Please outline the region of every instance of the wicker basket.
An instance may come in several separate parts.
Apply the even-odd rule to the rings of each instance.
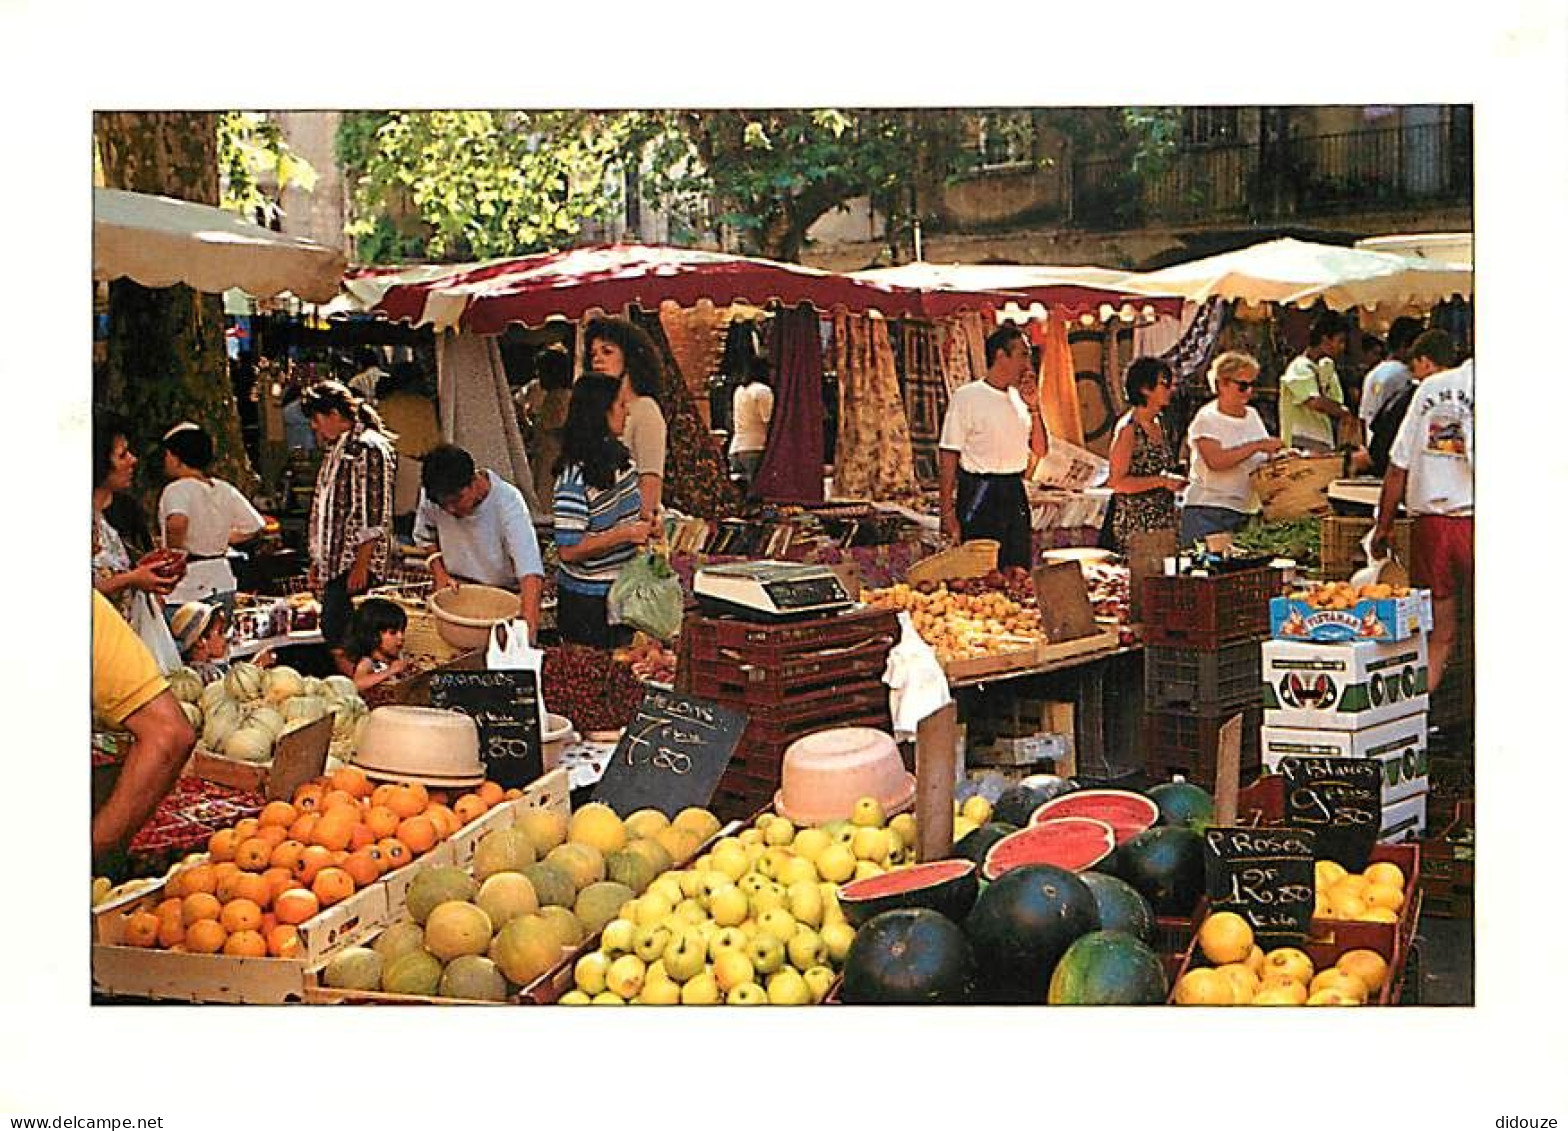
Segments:
[[[1262,504],[1262,517],[1267,522],[1281,522],[1316,514],[1326,514],[1333,510],[1326,492],[1330,484],[1344,474],[1344,459],[1339,455],[1291,457],[1271,461],[1252,473],[1252,482]]]
[[[949,550],[941,551],[911,565],[907,573],[907,580],[912,584],[928,581],[942,581],[952,579],[980,577],[996,569],[1000,547],[999,541],[988,539],[975,539]]]

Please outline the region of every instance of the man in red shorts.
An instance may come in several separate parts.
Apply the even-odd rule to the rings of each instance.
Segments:
[[[1429,642],[1429,687],[1437,689],[1458,636],[1461,598],[1474,588],[1474,493],[1473,462],[1474,418],[1473,361],[1453,368],[1457,355],[1452,339],[1440,329],[1424,332],[1411,347],[1410,370],[1419,383],[1389,454],[1372,545],[1374,555],[1386,555],[1392,525],[1401,499],[1413,520],[1410,570],[1414,584],[1432,590],[1433,628]]]

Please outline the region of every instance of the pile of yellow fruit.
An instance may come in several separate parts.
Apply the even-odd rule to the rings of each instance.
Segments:
[[[719,840],[687,868],[665,871],[603,927],[599,948],[580,957],[574,967],[574,988],[562,996],[560,1004],[814,1004],[827,994],[856,934],[837,903],[838,884],[878,874],[913,861],[912,827],[899,816],[889,822],[875,798],[861,798],[850,819],[801,829],[782,816],[766,813],[755,826]]]
[[[1025,607],[1001,592],[955,593],[942,586],[927,594],[903,582],[887,588],[866,591],[865,601],[874,608],[910,612],[912,623],[923,639],[933,647],[942,663],[1034,647],[1042,640],[1039,609]]]
[[[1315,863],[1315,895],[1314,918],[1389,923],[1397,923],[1405,900],[1405,877],[1398,865],[1388,861],[1374,862],[1360,873],[1349,873],[1334,860],[1320,860]]]
[[[1282,947],[1265,953],[1256,944],[1250,927],[1242,917],[1230,911],[1208,915],[1198,933],[1198,949],[1211,966],[1190,968],[1176,983],[1172,1000],[1178,1005],[1363,1005],[1379,991],[1389,974],[1387,961],[1370,948],[1346,951],[1333,966],[1317,972],[1308,954],[1295,947]]]
[[[1303,601],[1315,609],[1334,610],[1349,610],[1362,600],[1379,600],[1403,598],[1411,592],[1407,586],[1393,586],[1382,583],[1356,586],[1344,581],[1319,582],[1312,587],[1293,591],[1290,595],[1291,599]]]

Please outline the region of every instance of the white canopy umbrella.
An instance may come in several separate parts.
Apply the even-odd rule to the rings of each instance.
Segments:
[[[1389,235],[1357,240],[1354,246],[1359,249],[1411,256],[1470,268],[1473,262],[1473,235],[1468,232],[1444,232],[1436,233]]]
[[[1307,307],[1321,300],[1333,310],[1436,303],[1454,296],[1470,296],[1473,276],[1469,267],[1374,251],[1319,244],[1285,238],[1127,278],[1122,285],[1139,291],[1149,287],[1160,293],[1178,293],[1197,303],[1215,297],[1256,302],[1272,302]]]
[[[185,284],[203,292],[220,293],[235,287],[256,298],[266,298],[287,292],[311,302],[325,303],[337,295],[346,263],[343,253],[308,239],[273,232],[228,211],[167,197],[94,187],[93,277],[103,282],[126,277],[146,287],[158,287]]]
[[[1010,292],[1019,296],[1018,306],[1037,304],[1070,319],[1086,314],[1153,306],[1173,316],[1179,312],[1179,297],[1174,291],[1162,295],[1149,288],[1122,285],[1129,279],[1137,280],[1141,277],[1124,271],[1100,267],[1029,264],[977,264],[918,262],[852,273],[853,278],[929,290]],[[1164,302],[1128,301],[1164,299]]]

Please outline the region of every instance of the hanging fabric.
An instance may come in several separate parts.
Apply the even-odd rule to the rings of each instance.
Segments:
[[[807,305],[791,310],[782,310],[772,318],[771,356],[775,406],[763,459],[752,485],[752,496],[772,503],[801,504],[823,502],[824,449],[823,360],[818,314]],[[738,344],[736,358],[743,347]]]
[[[1077,386],[1074,363],[1063,318],[1054,315],[1042,323],[1038,321],[1031,323],[1031,336],[1039,347],[1041,360],[1037,380],[1039,391],[1040,414],[1050,436],[1061,439],[1080,447],[1084,446],[1083,416]]]
[[[550,506],[538,500],[496,337],[445,330],[436,337],[441,438],[470,452],[476,466],[491,468],[521,491],[532,515],[550,514]]]
[[[700,415],[657,316],[634,306],[628,310],[631,320],[648,332],[660,354],[663,369],[659,400],[667,425],[667,455],[664,476],[663,503],[668,507],[692,515],[716,520],[736,516],[743,506],[739,490],[729,477],[726,457]]]
[[[835,369],[839,380],[839,422],[833,487],[837,496],[884,501],[918,500],[920,494],[914,471],[909,428],[899,396],[897,376],[886,321],[836,310],[833,321]]]
[[[712,426],[711,417],[706,408],[709,404],[709,380],[719,369],[719,362],[726,340],[726,332],[732,318],[732,307],[717,308],[711,300],[701,299],[692,309],[684,309],[672,302],[661,303],[659,318],[688,389],[706,423]]]
[[[948,397],[941,356],[941,344],[935,327],[928,323],[903,318],[898,325],[901,350],[900,380],[902,399],[910,430],[914,468],[917,480],[924,489],[936,489],[939,483],[937,448],[942,422],[946,412]]]
[[[984,343],[988,319],[977,312],[966,311],[943,320],[939,325],[943,371],[949,396],[959,387],[986,374]],[[994,325],[994,316],[989,316],[989,324]]]

